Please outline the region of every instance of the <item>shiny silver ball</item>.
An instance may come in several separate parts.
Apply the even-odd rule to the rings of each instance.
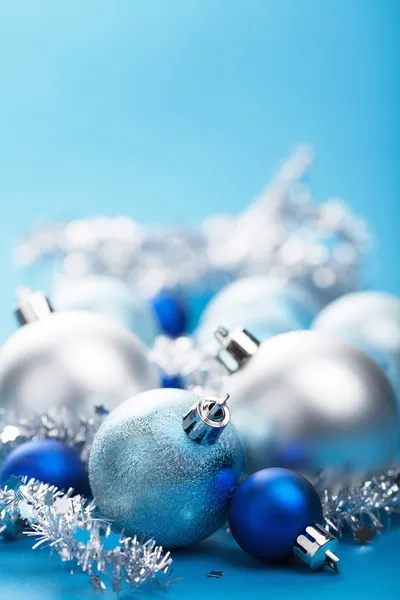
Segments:
[[[139,394],[116,408],[106,419],[96,434],[90,455],[89,466],[90,485],[96,502],[104,515],[113,520],[117,528],[124,530],[125,534],[152,537],[160,544],[166,547],[181,547],[193,544],[209,536],[224,524],[227,518],[228,505],[234,490],[244,470],[244,459],[242,446],[235,428],[229,423],[214,445],[204,446],[191,439],[183,429],[182,422],[184,416],[199,399],[196,395],[187,391],[172,389],[160,389]]]
[[[269,466],[287,467],[313,476],[322,471],[341,476],[345,474],[354,479],[378,471],[388,465],[395,456],[399,437],[399,417],[394,391],[382,370],[364,353],[347,343],[316,332],[297,331],[282,334],[263,342],[254,356],[240,369],[225,379],[223,392],[230,391],[232,420],[242,436],[250,473]]]
[[[342,296],[322,310],[312,324],[313,329],[348,341],[365,352],[378,363],[391,382],[397,395],[398,402],[400,408],[400,298],[387,293],[375,291],[360,291]]]
[[[14,409],[22,414],[32,411],[40,413],[54,408],[63,407],[73,410],[78,414],[92,414],[94,405],[103,405],[107,410],[111,410],[131,395],[158,386],[158,374],[149,362],[144,348],[136,337],[121,326],[99,315],[77,312],[53,313],[45,318],[25,325],[14,333],[0,350],[0,406]]]

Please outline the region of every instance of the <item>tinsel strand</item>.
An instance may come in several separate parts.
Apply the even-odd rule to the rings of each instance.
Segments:
[[[93,411],[93,415],[88,417],[78,416],[65,408],[50,410],[43,414],[33,414],[25,416],[21,416],[0,408],[0,461],[2,462],[11,451],[25,441],[44,439],[53,439],[64,443],[75,450],[79,454],[82,461],[87,462],[93,438],[107,412],[102,406],[96,406]]]
[[[376,477],[371,478],[357,486],[345,488],[337,492],[325,490],[321,493],[325,522],[335,535],[341,538],[346,532],[350,531],[353,537],[357,537],[357,531],[366,525],[370,527],[373,532],[380,532],[388,523],[391,514],[400,513],[400,469],[396,468]]]
[[[33,549],[45,545],[56,550],[72,572],[77,566],[88,575],[92,586],[95,591],[102,593],[106,588],[105,578],[112,578],[111,586],[116,593],[120,593],[126,584],[131,591],[147,582],[157,583],[167,587],[171,583],[170,570],[172,559],[169,552],[165,552],[154,540],[143,541],[135,537],[120,537],[117,545],[108,551],[105,547],[106,543],[111,534],[110,523],[97,515],[95,503],[80,496],[71,496],[72,490],[64,494],[52,486],[22,477],[12,477],[0,491],[0,531],[3,535],[12,534],[26,522],[31,528],[23,533],[38,539]],[[9,532],[11,524],[14,530]]]

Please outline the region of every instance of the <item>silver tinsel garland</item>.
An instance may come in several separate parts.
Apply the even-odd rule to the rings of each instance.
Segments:
[[[371,533],[380,532],[389,522],[390,516],[396,513],[400,514],[400,468],[394,468],[379,476],[370,479],[354,487],[341,489],[340,491],[325,490],[321,493],[325,522],[334,535],[340,538],[348,532],[362,543],[369,540],[362,539],[360,532],[366,533],[367,528]]]
[[[240,277],[267,273],[290,279],[297,279],[321,297],[323,304],[344,293],[358,289],[360,282],[360,267],[371,240],[363,220],[354,216],[338,198],[330,198],[322,204],[315,203],[308,187],[301,181],[314,159],[313,150],[306,146],[301,146],[288,159],[258,197],[238,216],[218,215],[208,218],[198,228],[160,227],[145,227],[127,216],[115,217],[95,217],[45,225],[34,230],[27,236],[17,250],[16,258],[18,263],[29,267],[47,260],[71,278],[93,274],[108,275],[121,279],[144,296],[151,296],[162,287],[173,287],[195,293],[202,290],[219,289],[225,284]]]
[[[24,416],[10,413],[0,408],[0,461],[3,461],[12,450],[25,441],[41,439],[55,439],[75,449],[83,462],[87,462],[94,435],[107,413],[101,405],[94,408],[92,417],[86,418],[75,415],[65,409],[55,411],[51,410],[44,414]]]
[[[147,582],[152,582],[167,586],[171,583],[170,568],[172,561],[169,552],[164,553],[163,548],[156,545],[155,540],[141,541],[137,537],[131,538],[120,537],[116,546],[108,550],[106,544],[110,537],[111,531],[110,523],[97,515],[95,503],[78,496],[71,497],[72,489],[65,494],[52,486],[24,478],[12,476],[5,486],[0,490],[0,533],[5,537],[13,537],[21,530],[24,523],[28,523],[31,529],[23,532],[38,539],[33,548],[45,545],[56,551],[72,573],[77,567],[88,574],[93,589],[101,593],[106,589],[105,578],[111,578],[111,587],[117,593],[121,593],[126,585],[131,590]]]

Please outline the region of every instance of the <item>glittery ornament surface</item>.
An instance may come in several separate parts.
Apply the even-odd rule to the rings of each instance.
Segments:
[[[223,525],[232,493],[244,469],[243,451],[236,431],[231,424],[223,431],[217,443],[211,446],[203,446],[191,440],[182,429],[182,419],[189,408],[199,400],[196,395],[185,391],[171,390],[153,390],[139,395],[126,402],[111,413],[100,428],[94,440],[89,461],[89,472],[92,491],[97,503],[104,515],[112,519],[126,534],[151,536],[165,547],[180,547],[195,543],[207,537]]]

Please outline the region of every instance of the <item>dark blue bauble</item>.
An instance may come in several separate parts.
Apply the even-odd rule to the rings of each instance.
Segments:
[[[263,561],[274,562],[284,561],[291,558],[293,546],[298,535],[305,531],[306,527],[314,523],[323,523],[322,507],[320,498],[317,492],[310,482],[303,476],[287,469],[277,468],[270,468],[255,473],[246,479],[236,490],[231,503],[229,519],[230,528],[235,539],[242,549],[254,557]]]
[[[175,338],[180,336],[185,332],[187,325],[187,313],[181,298],[174,292],[167,290],[161,290],[150,302],[153,309],[157,317],[163,331],[167,336]]]
[[[162,372],[161,377],[161,388],[165,388],[184,389],[184,385],[181,377],[179,374],[173,375],[168,375]]]
[[[52,484],[61,490],[67,491],[70,487],[77,493],[87,496],[90,492],[88,477],[85,467],[75,450],[56,440],[45,439],[25,442],[17,447],[8,455],[3,464],[0,473],[0,481],[3,485],[11,476],[25,476],[36,479],[44,483]]]

